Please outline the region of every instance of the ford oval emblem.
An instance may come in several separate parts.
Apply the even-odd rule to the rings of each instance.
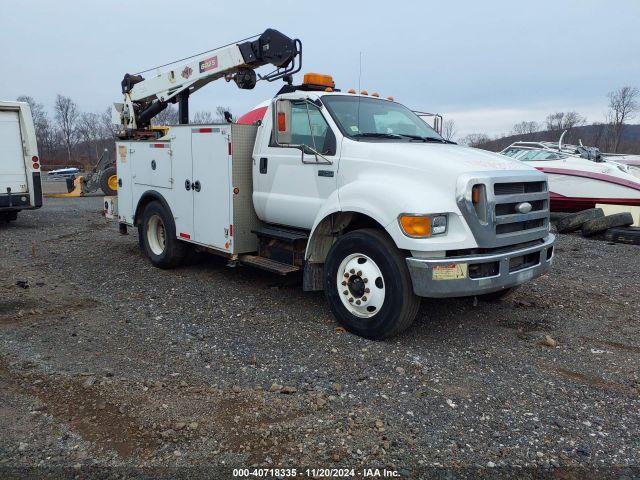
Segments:
[[[523,214],[529,213],[532,209],[532,205],[528,202],[520,202],[522,203],[518,203],[515,207],[515,210],[520,213]]]

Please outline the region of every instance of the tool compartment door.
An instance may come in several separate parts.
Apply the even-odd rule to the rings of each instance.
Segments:
[[[118,200],[118,221],[126,223],[133,224],[134,220],[133,190],[131,168],[135,146],[128,142],[118,142],[116,145],[116,153],[117,159],[116,163],[118,182],[117,196]]]
[[[21,132],[20,127],[19,112],[15,111],[0,111],[0,195],[7,194],[7,188],[11,189],[12,193],[23,193],[28,191]]]
[[[203,128],[193,128],[191,137],[192,145],[193,179],[193,216],[195,241],[225,251],[231,251],[230,230],[230,171],[229,138],[228,127],[205,127]]]
[[[168,142],[159,142],[153,143],[141,142],[136,146],[133,158],[133,179],[136,184],[162,188],[172,188],[172,165],[171,144]]]

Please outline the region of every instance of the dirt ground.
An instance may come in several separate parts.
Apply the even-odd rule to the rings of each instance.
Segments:
[[[372,342],[343,332],[333,321],[322,293],[304,293],[297,282],[248,268],[231,268],[212,256],[170,271],[155,269],[140,253],[135,232],[120,236],[115,225],[101,216],[101,197],[47,200],[42,210],[21,213],[17,222],[0,226],[0,471],[4,477],[47,473],[60,476],[178,477],[232,478],[234,468],[297,468],[297,476],[331,477],[324,468],[354,468],[354,476],[364,476],[366,468],[388,469],[407,479],[449,474],[440,478],[496,476],[567,478],[636,478],[640,473],[640,319],[638,303],[640,260],[638,247],[562,235],[558,240],[553,270],[497,303],[479,303],[473,299],[425,300],[411,330],[386,342]]]

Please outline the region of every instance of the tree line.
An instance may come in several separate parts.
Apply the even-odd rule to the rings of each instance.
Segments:
[[[637,114],[640,110],[640,91],[637,87],[625,86],[608,93],[608,108],[605,122],[593,122],[590,129],[580,129],[580,139],[575,128],[587,125],[587,119],[576,111],[562,112],[555,112],[548,115],[544,122],[524,121],[516,123],[508,134],[495,138],[483,133],[475,133],[467,135],[459,140],[463,144],[475,147],[486,147],[492,149],[500,149],[505,147],[514,140],[513,137],[523,137],[528,140],[551,141],[557,141],[562,133],[566,130],[565,143],[578,143],[579,139],[586,145],[597,147],[603,152],[616,153],[640,153],[640,138],[636,139],[625,140],[623,135],[625,127]],[[500,142],[502,138],[510,140],[502,147],[505,142]]]
[[[102,155],[106,154],[113,158],[115,154],[114,149],[115,131],[111,115],[111,107],[98,112],[83,112],[72,98],[58,94],[53,104],[52,115],[48,112],[44,105],[29,96],[20,96],[16,100],[28,103],[31,109],[37,140],[39,154],[43,168],[76,167],[87,169],[94,165]],[[230,108],[218,106],[214,112],[206,111],[196,112],[191,119],[191,123],[198,124],[224,123],[224,112]],[[170,105],[152,120],[154,125],[178,125],[178,108]]]

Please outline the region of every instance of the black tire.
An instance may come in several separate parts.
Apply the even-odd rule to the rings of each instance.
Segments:
[[[498,291],[480,295],[477,295],[478,300],[488,302],[495,302],[500,300],[506,296],[510,294],[519,287],[512,287],[510,288],[506,288]]]
[[[634,221],[630,212],[621,212],[588,221],[582,225],[582,235],[588,237],[601,233],[611,228],[618,227],[622,227],[632,225]]]
[[[633,245],[640,245],[640,228],[636,227],[627,227],[625,228],[617,227],[609,229],[605,232],[605,239],[617,243],[621,243]]]
[[[117,176],[117,170],[115,166],[110,166],[103,170],[100,174],[99,180],[99,184],[100,188],[106,196],[117,196],[117,189],[112,189],[109,185],[109,178],[113,176]]]
[[[600,208],[592,208],[573,214],[568,215],[560,219],[556,223],[556,228],[559,233],[568,233],[580,229],[584,223],[599,218],[604,217],[604,211]]]
[[[165,269],[172,268],[180,264],[183,260],[187,252],[187,247],[183,241],[177,240],[174,220],[171,214],[158,201],[154,201],[145,206],[138,228],[139,242],[144,252],[151,261],[154,266]],[[153,236],[148,234],[150,230],[154,232],[159,232],[159,228],[163,228],[163,242],[158,241],[157,243],[151,244]],[[159,227],[157,222],[161,222],[161,227]]]
[[[337,240],[329,251],[324,267],[325,287],[325,295],[335,319],[348,331],[366,338],[375,339],[384,339],[397,334],[409,327],[417,315],[421,299],[414,294],[410,276],[405,259],[393,242],[385,233],[375,229],[360,229],[348,233]],[[368,318],[359,317],[347,309],[341,298],[345,291],[351,292],[351,279],[357,280],[356,275],[348,279],[350,283],[348,287],[339,287],[337,279],[338,271],[343,261],[351,255],[356,253],[364,255],[374,262],[381,274],[380,279],[371,279],[371,285],[384,290],[384,299],[378,311]],[[369,280],[365,277],[362,285],[366,286]]]
[[[18,211],[8,211],[10,212],[6,212],[6,222],[16,221],[18,216]]]

